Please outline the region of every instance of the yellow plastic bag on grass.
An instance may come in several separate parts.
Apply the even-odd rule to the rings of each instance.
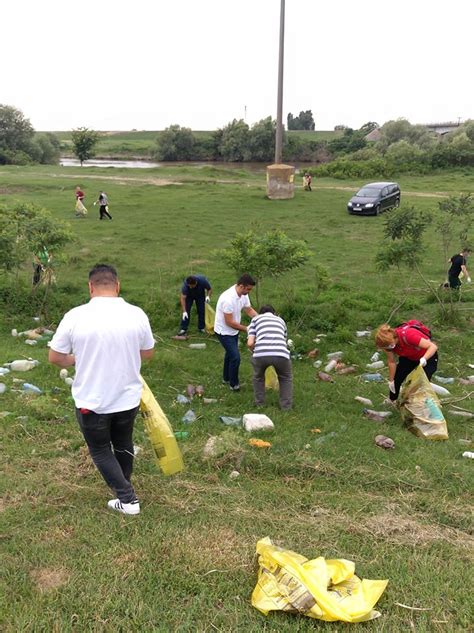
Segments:
[[[205,329],[208,334],[213,335],[214,333],[215,313],[214,309],[207,302],[205,305]]]
[[[145,428],[154,451],[157,464],[165,475],[170,475],[175,474],[183,470],[184,466],[182,456],[172,429],[166,416],[157,402],[151,391],[143,378],[141,377],[143,386],[140,404],[140,410],[143,416]]]
[[[265,389],[279,390],[279,382],[277,374],[275,368],[272,366],[267,366],[265,373]]]
[[[326,621],[363,622],[380,616],[379,612],[373,609],[387,585],[388,580],[361,580],[354,574],[355,566],[353,562],[346,560],[325,560],[322,556],[311,561],[294,552],[274,546],[268,537],[258,541],[256,550],[259,555],[259,570],[257,584],[252,595],[252,605],[266,615],[271,611],[279,610],[302,614],[309,617]]]
[[[82,200],[77,200],[75,208],[76,215],[86,216],[88,212],[86,208],[82,202],[80,201]]]
[[[440,402],[436,394],[433,390],[427,377],[421,366],[419,366],[409,374],[403,383],[400,394],[400,411],[402,418],[410,431],[419,437],[434,440],[444,440],[448,439],[448,433],[446,421],[441,410]]]

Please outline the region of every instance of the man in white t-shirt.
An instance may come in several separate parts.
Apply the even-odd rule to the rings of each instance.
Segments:
[[[238,337],[240,331],[247,332],[247,327],[240,323],[242,310],[251,318],[258,314],[252,307],[248,295],[255,285],[254,279],[248,274],[243,274],[234,285],[222,293],[217,301],[214,331],[225,350],[223,370],[223,382],[229,385],[232,391],[240,391],[239,377],[240,355],[238,347]]]
[[[120,285],[116,270],[111,266],[99,263],[90,271],[88,284],[91,299],[88,303],[72,309],[63,317],[51,342],[48,361],[62,368],[75,366],[75,374],[72,391],[77,419],[93,460],[105,481],[118,497],[108,502],[108,507],[125,514],[138,514],[140,510],[139,503],[130,480],[132,475],[134,455],[133,442],[133,427],[141,396],[142,386],[140,375],[141,361],[153,357],[154,341],[148,318],[139,307],[129,304],[119,297]]]

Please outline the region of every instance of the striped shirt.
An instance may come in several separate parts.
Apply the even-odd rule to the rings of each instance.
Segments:
[[[278,356],[290,359],[290,354],[286,343],[287,333],[286,325],[283,319],[269,312],[255,316],[250,323],[248,330],[248,336],[255,336],[255,344],[253,353],[253,357]]]

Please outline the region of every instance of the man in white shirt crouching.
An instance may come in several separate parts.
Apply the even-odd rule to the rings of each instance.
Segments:
[[[62,368],[75,366],[75,374],[72,391],[77,419],[92,458],[101,475],[117,497],[108,502],[109,508],[125,514],[138,514],[141,508],[131,481],[134,457],[133,440],[133,428],[141,397],[142,385],[140,378],[141,361],[153,357],[154,340],[148,318],[139,307],[129,304],[119,297],[120,285],[115,267],[99,263],[90,271],[88,284],[91,299],[88,303],[72,309],[63,317],[51,342],[48,361]]]

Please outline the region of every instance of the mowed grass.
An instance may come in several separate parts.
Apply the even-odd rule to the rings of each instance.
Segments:
[[[357,187],[364,183],[316,180],[313,194],[297,191],[293,201],[266,201],[264,175],[226,169],[181,167],[147,171],[36,167],[0,169],[0,203],[33,201],[50,209],[54,217],[70,222],[77,239],[57,267],[58,285],[45,324],[55,326],[66,309],[87,300],[87,272],[98,260],[118,266],[124,297],[147,310],[158,342],[155,357],[142,371],[175,430],[189,430],[189,438],[181,443],[186,466],[184,473],[167,479],[157,470],[139,418],[134,439],[140,448],[133,479],[143,507],[140,517],[120,517],[105,510],[109,492],[89,459],[75,421],[69,390],[46,360],[48,349],[41,344],[31,349],[9,332],[34,327],[35,306],[17,315],[11,304],[6,305],[0,324],[0,363],[30,355],[42,363],[32,371],[1,378],[9,389],[0,398],[0,410],[12,413],[1,419],[0,540],[2,549],[0,623],[3,631],[71,630],[244,631],[341,631],[341,623],[324,623],[289,614],[260,615],[249,603],[257,575],[255,543],[265,536],[306,556],[351,559],[362,578],[388,578],[390,582],[379,603],[382,618],[358,627],[366,631],[467,631],[472,624],[472,600],[469,590],[472,565],[472,461],[461,457],[472,435],[472,420],[452,415],[450,402],[473,411],[472,389],[455,382],[444,408],[451,438],[445,442],[427,442],[406,432],[396,411],[386,424],[365,419],[355,395],[372,398],[375,409],[382,409],[387,384],[364,383],[360,378],[375,349],[371,340],[354,336],[356,329],[374,328],[394,311],[393,324],[413,316],[431,324],[440,347],[440,374],[459,377],[474,373],[466,365],[474,362],[472,319],[458,329],[437,323],[436,305],[427,299],[419,279],[405,270],[381,274],[374,267],[374,257],[381,243],[384,218],[347,216],[345,206],[350,193],[340,187]],[[214,286],[214,299],[235,280],[216,251],[227,247],[236,232],[277,228],[308,242],[314,254],[308,265],[277,280],[264,280],[259,300],[273,303],[287,321],[301,359],[294,361],[295,407],[291,413],[280,413],[276,394],[269,392],[266,412],[275,423],[270,449],[252,448],[244,431],[223,426],[219,415],[239,416],[253,410],[250,357],[242,345],[241,394],[229,393],[221,384],[222,349],[214,339],[198,334],[193,314],[190,342],[207,342],[204,351],[170,339],[179,325],[178,295],[182,278],[192,271],[206,274]],[[403,203],[434,210],[440,198],[407,194],[474,190],[471,172],[401,179]],[[357,364],[356,375],[336,376],[334,384],[320,382],[306,352],[318,346],[323,362],[328,352],[343,350],[345,362]],[[188,407],[174,402],[188,383],[201,384],[217,404],[191,403],[199,419],[189,426],[180,421]],[[431,228],[422,272],[439,284],[446,272],[439,236]],[[100,188],[108,192],[113,222],[100,222],[92,203]],[[74,188],[77,183],[85,190],[89,216],[84,220],[74,220]],[[317,294],[313,264],[325,265],[331,277],[331,287]],[[17,393],[16,377],[38,385],[45,393],[36,397]],[[202,449],[212,434],[222,437],[219,455],[204,459]],[[383,432],[397,443],[394,452],[376,448],[373,437]],[[463,292],[462,315],[471,314],[473,291]],[[23,275],[26,283],[31,272],[26,261]],[[241,473],[235,481],[228,477],[234,468]],[[395,603],[428,610],[414,612]]]

